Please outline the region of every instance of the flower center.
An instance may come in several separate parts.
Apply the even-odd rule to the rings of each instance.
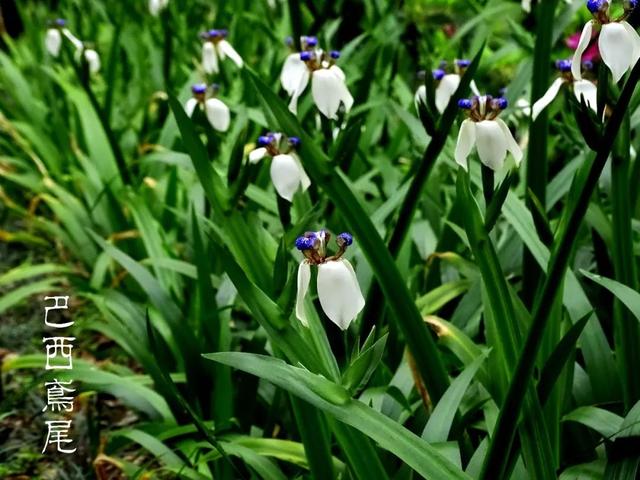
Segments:
[[[506,98],[502,97],[498,97],[494,98],[489,95],[485,95],[481,96],[475,96],[470,99],[460,99],[458,102],[458,107],[465,110],[468,110],[469,118],[475,122],[479,122],[485,120],[493,120],[500,114],[502,110],[506,109],[508,105]]]
[[[335,242],[338,247],[336,253],[330,256],[327,255],[326,246],[331,237],[330,233],[324,229],[317,232],[307,232],[302,236],[297,238],[295,244],[297,249],[301,251],[309,264],[316,265],[340,259],[347,249],[353,242],[353,236],[345,231],[337,236]]]
[[[270,132],[265,135],[258,137],[257,144],[266,149],[268,154],[273,157],[282,154],[288,154],[297,149],[301,143],[300,139],[294,136],[288,137],[280,133]]]

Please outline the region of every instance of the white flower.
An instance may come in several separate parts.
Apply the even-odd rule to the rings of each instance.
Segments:
[[[592,82],[584,79],[574,80],[571,73],[572,65],[571,61],[563,60],[556,61],[556,68],[561,72],[561,76],[556,79],[542,97],[535,102],[531,110],[532,120],[535,120],[542,110],[544,110],[555,98],[563,85],[568,85],[572,90],[579,103],[583,97],[588,107],[597,113],[597,86]]]
[[[523,155],[521,150],[506,124],[497,116],[507,105],[506,99],[502,98],[491,99],[485,95],[468,100],[459,100],[459,107],[469,110],[470,117],[462,122],[457,141],[455,152],[455,161],[467,170],[467,158],[475,145],[481,162],[485,165],[495,171],[500,170],[503,166],[506,153],[510,152],[514,158],[516,165],[519,165]]]
[[[285,138],[281,133],[271,133],[257,139],[260,146],[249,153],[249,162],[254,164],[258,162],[266,156],[272,156],[270,171],[271,179],[279,196],[291,202],[296,191],[306,191],[311,183],[309,178],[304,169],[300,160],[294,149],[299,146],[300,140],[296,137]]]
[[[90,74],[96,74],[101,68],[101,63],[99,55],[94,49],[88,48],[84,50],[84,57],[88,65]]]
[[[202,64],[204,71],[208,74],[219,73],[219,61],[228,57],[239,67],[243,67],[243,60],[237,52],[226,39],[227,34],[227,30],[216,30],[214,29],[202,34],[201,37],[205,40],[202,49]]]
[[[54,57],[58,57],[61,48],[62,42],[62,36],[60,30],[57,28],[49,28],[46,33],[45,40],[45,46],[48,53]]]
[[[459,59],[454,62],[456,73],[446,73],[442,67],[432,71],[433,78],[436,84],[435,93],[435,106],[439,113],[443,113],[447,106],[451,98],[456,91],[460,83],[461,76],[469,65],[471,61],[464,59]],[[416,92],[414,99],[417,110],[420,103],[426,104],[426,87],[422,84]],[[474,81],[472,79],[470,86],[473,94],[479,96],[480,94]]]
[[[344,105],[345,111],[349,113],[354,101],[346,85],[344,71],[334,63],[340,56],[338,51],[325,52],[320,49],[314,48],[317,44],[317,39],[313,37],[302,37],[303,52],[290,54],[284,63],[280,78],[283,87],[291,97],[289,108],[293,113],[297,113],[297,105],[298,99],[311,81],[312,96],[317,107],[324,116],[331,119],[336,119],[340,104]]]
[[[586,23],[583,29],[575,52],[572,61],[572,75],[577,80],[582,80],[580,68],[582,55],[589,45],[594,27],[600,25],[601,29],[598,41],[599,51],[603,61],[611,71],[614,82],[618,82],[626,72],[634,66],[640,57],[640,37],[634,29],[625,19],[632,11],[626,8],[621,18],[613,20],[609,16],[609,3],[605,0],[587,0],[587,7],[595,18]],[[627,3],[635,6],[635,1]]]
[[[149,2],[148,6],[150,14],[154,16],[158,16],[159,13],[168,6],[169,0],[149,0]]]
[[[311,264],[318,266],[317,289],[320,304],[327,317],[341,329],[345,331],[364,307],[365,302],[353,268],[348,260],[341,258],[345,250],[352,242],[351,234],[345,233],[338,235],[336,242],[339,247],[339,251],[331,257],[326,256],[326,245],[329,235],[325,230],[318,232],[309,232],[296,240],[296,247],[306,256],[299,266],[297,280],[296,317],[307,327],[308,321],[305,309],[304,300],[308,292],[311,276]]]
[[[207,86],[204,84],[197,84],[192,87],[193,97],[188,100],[185,104],[185,111],[190,118],[197,107],[202,108],[208,121],[213,128],[218,131],[224,132],[228,130],[230,123],[230,112],[228,107],[220,100],[214,97],[206,99]],[[213,85],[214,95],[217,91],[217,85]]]

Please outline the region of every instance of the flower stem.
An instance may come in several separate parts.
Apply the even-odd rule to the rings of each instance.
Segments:
[[[483,164],[481,166],[483,192],[486,208],[490,205],[493,197],[494,191],[494,185],[495,179],[493,170]]]
[[[629,153],[630,125],[628,112],[624,118],[622,127],[617,137],[612,158],[612,178],[611,193],[612,199],[613,247],[611,251],[616,280],[626,285],[634,290],[638,290],[637,274],[635,266],[632,240],[631,217],[631,208],[629,192],[629,177],[630,157]],[[614,338],[616,355],[622,380],[625,405],[628,410],[640,397],[640,378],[637,373],[637,367],[640,363],[640,351],[637,347],[640,343],[640,326],[631,313],[619,300],[615,299],[614,308]]]
[[[584,180],[578,175],[575,180],[576,200],[568,204],[558,228],[558,234],[547,270],[547,276],[536,300],[532,315],[532,322],[506,397],[502,405],[483,467],[480,480],[501,478],[509,456],[505,454],[511,447],[517,429],[519,417],[527,387],[532,377],[536,359],[547,322],[556,299],[559,294],[580,225],[588,207],[590,198],[597,185],[599,177],[612,150],[613,144],[621,125],[635,88],[640,78],[640,61],[632,71],[605,130],[594,160],[590,162],[588,174]]]

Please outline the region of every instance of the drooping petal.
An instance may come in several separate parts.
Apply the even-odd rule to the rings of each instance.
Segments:
[[[416,109],[419,114],[420,110],[419,104],[426,105],[426,86],[424,85],[420,85],[422,86],[419,86],[415,93],[414,98],[414,104]]]
[[[524,12],[529,13],[531,12],[531,0],[522,0],[521,2],[521,6]]]
[[[294,194],[300,186],[301,182],[300,169],[294,158],[290,155],[286,154],[280,154],[273,157],[270,170],[271,178],[277,193],[283,198],[291,202]]]
[[[519,145],[515,140],[511,132],[505,122],[502,119],[498,118],[495,120],[502,131],[506,140],[506,146],[507,150],[511,153],[514,158],[516,166],[520,165],[523,155],[523,153]]]
[[[534,104],[531,111],[532,120],[535,121],[540,112],[546,108],[556,97],[561,87],[565,81],[562,77],[558,77],[551,85],[544,95],[537,100]]]
[[[475,124],[476,128],[476,146],[481,162],[488,167],[495,171],[500,170],[503,165],[507,150],[508,139],[497,121],[491,120],[483,120]]]
[[[459,132],[454,156],[457,163],[463,167],[466,171],[468,169],[467,162],[467,158],[473,147],[476,141],[476,125],[472,120],[466,119],[461,124]]]
[[[54,57],[58,56],[60,52],[62,41],[62,37],[59,29],[55,28],[51,28],[47,30],[45,37],[45,46],[48,53]]]
[[[205,101],[205,112],[208,120],[212,127],[216,130],[223,132],[228,130],[230,122],[230,112],[228,107],[220,100],[216,98],[211,98]]]
[[[341,80],[339,90],[340,99],[345,108],[345,112],[349,112],[353,105],[354,100],[348,89],[346,85],[346,78],[344,73],[341,68],[336,65],[332,65],[328,70],[333,73]]]
[[[302,261],[299,266],[297,276],[297,285],[296,304],[295,308],[296,316],[301,322],[303,325],[308,327],[308,321],[304,306],[304,302],[309,286],[311,275],[310,266],[306,261]]]
[[[202,65],[205,73],[209,74],[218,73],[219,71],[217,53],[213,44],[207,41],[208,42],[203,43],[202,52]]]
[[[295,161],[298,166],[300,174],[300,183],[302,191],[306,191],[311,184],[311,182],[303,167],[299,157],[295,154],[291,154]]]
[[[334,72],[329,69],[319,69],[314,72],[312,78],[312,96],[317,107],[324,116],[331,119],[336,119],[338,110],[341,102],[343,102],[345,91],[348,96],[351,97],[347,90],[343,80]],[[350,102],[353,102],[352,97]]]
[[[597,86],[590,81],[586,80],[578,80],[573,82],[574,95],[580,103],[582,96],[589,107],[597,114]]]
[[[62,31],[63,36],[66,38],[71,42],[74,47],[76,51],[78,51],[82,50],[83,46],[82,42],[66,28],[62,29]]]
[[[289,96],[293,95],[300,84],[302,80],[302,76],[309,71],[308,70],[306,64],[300,58],[300,53],[293,53],[288,56],[283,65],[280,77],[281,84]]]
[[[299,83],[296,88],[290,100],[289,109],[292,113],[297,114],[297,105],[298,99],[303,92],[306,88],[309,82],[310,74],[309,70],[306,67],[300,76]]]
[[[602,26],[598,42],[600,53],[603,61],[611,71],[614,82],[618,82],[632,64],[635,47],[634,42],[634,38],[630,37],[629,33],[625,27],[619,23],[613,22]]]
[[[634,49],[633,50],[630,67],[633,68],[637,62],[640,58],[640,37],[637,32],[629,23],[625,21],[621,21],[620,24],[624,27],[627,32],[629,40],[633,45]]]
[[[252,150],[249,154],[249,162],[254,164],[260,161],[267,153],[267,149],[263,147],[262,147]]]
[[[91,49],[86,49],[84,52],[85,61],[86,60],[89,67],[89,73],[93,74],[97,73],[101,67],[101,63],[99,55],[95,50]]]
[[[587,48],[591,39],[592,32],[593,28],[593,21],[589,20],[584,26],[576,49],[572,58],[571,70],[573,77],[577,80],[581,79],[581,72],[582,56],[584,52]]]
[[[162,9],[163,8],[163,4],[162,0],[149,0],[149,4],[148,5],[149,11],[152,16],[157,16]]]
[[[185,111],[188,116],[191,117],[199,101],[195,98],[191,97],[185,103]]]
[[[481,96],[480,92],[475,82],[476,81],[472,79],[470,83],[470,88],[472,92],[475,96]]]
[[[365,303],[353,268],[346,258],[334,261],[330,261],[319,265],[318,270],[317,287],[320,304],[327,317],[341,329],[345,331],[363,308]]]
[[[231,45],[227,40],[223,39],[218,42],[217,47],[221,57],[223,60],[226,56],[233,61],[238,67],[243,67],[243,60],[237,52]]]
[[[451,97],[455,92],[459,85],[460,81],[460,76],[456,74],[448,74],[443,76],[439,84],[435,90],[435,103],[437,110],[441,113],[443,112],[448,104]]]

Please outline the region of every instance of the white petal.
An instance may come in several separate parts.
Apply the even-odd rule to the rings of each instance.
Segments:
[[[62,33],[73,45],[76,50],[80,50],[84,47],[83,46],[82,42],[76,37],[66,28],[64,28],[63,30],[62,28]]]
[[[522,8],[526,13],[530,13],[531,11],[531,0],[522,0],[521,3]]]
[[[54,57],[58,56],[60,51],[62,40],[61,34],[59,30],[55,28],[51,28],[47,30],[45,38],[45,46],[48,53]]]
[[[294,194],[300,186],[301,182],[300,169],[294,158],[290,155],[286,154],[281,154],[274,156],[271,165],[270,172],[272,181],[277,192],[281,197],[291,202]]]
[[[582,56],[584,52],[587,48],[591,39],[592,32],[593,26],[593,22],[590,20],[584,25],[579,41],[578,45],[576,49],[572,58],[571,69],[572,74],[574,79],[578,80],[582,78],[581,76]]]
[[[353,267],[345,258],[335,261],[331,261],[319,265],[317,283],[318,296],[323,310],[329,319],[343,330],[347,329],[350,324],[364,307],[365,303]]]
[[[595,84],[590,81],[586,80],[579,80],[573,82],[574,95],[580,103],[582,96],[589,107],[597,114],[597,88]]]
[[[472,79],[470,83],[470,88],[472,92],[475,96],[479,96],[481,95],[479,90],[474,80]]]
[[[426,105],[426,85],[422,85],[418,87],[414,96],[414,101],[415,107],[418,113],[419,113],[420,110],[419,105],[421,104]]]
[[[249,162],[254,164],[260,161],[267,153],[267,149],[263,147],[262,147],[252,150],[249,154]]]
[[[223,39],[224,40],[219,41],[217,45],[218,50],[222,59],[226,57],[230,59],[239,67],[243,67],[243,61],[241,57],[228,41]]]
[[[90,73],[93,74],[97,73],[100,69],[101,65],[99,54],[95,50],[91,49],[86,49],[84,52],[84,57],[88,64]]]
[[[295,161],[298,166],[300,175],[300,183],[302,191],[306,191],[309,187],[311,184],[311,182],[303,167],[301,162],[298,156],[294,154],[291,154]]]
[[[212,43],[207,41],[208,42],[203,43],[202,54],[202,65],[205,73],[210,74],[219,72],[217,54],[214,46]]]
[[[496,121],[501,129],[505,137],[507,150],[511,153],[514,158],[516,166],[519,166],[523,156],[523,153],[519,145],[515,140],[511,132],[505,122],[499,118],[494,121]]]
[[[435,90],[435,103],[437,110],[441,113],[444,111],[448,104],[451,97],[455,92],[459,85],[460,81],[460,76],[456,74],[448,74],[443,76],[439,84]]]
[[[330,67],[329,71],[333,73],[341,80],[339,88],[340,99],[344,106],[346,112],[348,113],[353,106],[354,100],[348,89],[346,85],[346,78],[344,73],[340,67],[334,65]]]
[[[534,104],[532,108],[532,120],[536,120],[537,117],[540,113],[543,110],[554,100],[558,93],[562,85],[565,81],[562,77],[558,77],[551,85],[544,95],[537,100]]]
[[[476,123],[476,146],[481,162],[496,172],[501,169],[503,165],[507,150],[507,139],[503,131],[498,122],[491,120],[484,120]]]
[[[281,84],[289,96],[292,96],[296,91],[302,80],[302,76],[309,71],[308,70],[306,65],[300,58],[300,53],[293,53],[288,56],[283,65],[280,77]]]
[[[629,23],[625,21],[621,21],[620,24],[624,27],[627,32],[629,40],[631,41],[634,47],[632,55],[631,64],[632,69],[640,58],[640,37],[637,32]]]
[[[199,101],[195,98],[191,97],[185,102],[185,106],[184,106],[186,114],[190,117],[192,116],[195,109]]]
[[[212,98],[205,101],[205,112],[208,120],[212,127],[216,130],[223,132],[228,130],[230,122],[230,112],[228,107],[221,101],[215,98]]]
[[[343,80],[334,72],[329,69],[319,69],[314,72],[312,76],[312,93],[315,104],[323,115],[328,118],[333,119],[337,119],[337,112],[342,101],[345,91],[348,94]]]
[[[149,0],[148,8],[151,15],[156,16],[158,15],[162,8],[162,4],[161,0]]]
[[[300,320],[303,325],[308,327],[308,321],[304,306],[304,300],[308,290],[311,276],[310,266],[306,261],[302,261],[299,265],[297,277],[297,284],[296,307],[295,306],[296,317]]]
[[[309,69],[305,68],[304,72],[300,75],[299,82],[293,94],[289,104],[289,110],[296,115],[297,111],[297,103],[299,96],[303,93],[307,86],[310,78],[310,74]]]
[[[475,143],[476,139],[475,124],[472,120],[466,119],[461,124],[459,132],[454,156],[457,163],[467,170],[467,158]]]
[[[608,66],[611,71],[614,82],[618,82],[631,65],[635,48],[633,37],[630,37],[628,32],[622,24],[613,22],[602,26],[598,42],[599,49],[603,62]]]

